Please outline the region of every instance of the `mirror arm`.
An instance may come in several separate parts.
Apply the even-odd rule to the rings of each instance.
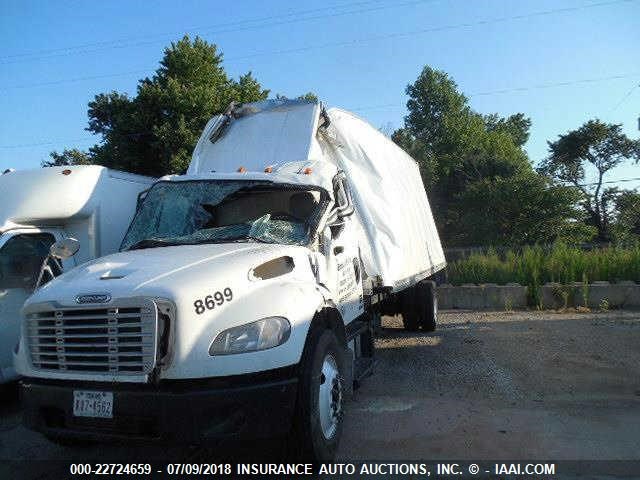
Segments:
[[[48,267],[48,262],[50,258],[54,258],[50,256],[52,255],[47,255],[44,259],[40,268],[38,276],[36,282],[34,286],[34,291],[38,289],[40,286],[45,272]]]
[[[49,254],[45,257],[41,266],[39,272],[34,288],[34,291],[40,288],[42,280],[46,271],[49,270],[52,278],[55,277],[54,273],[48,265],[49,261],[55,262],[59,268],[61,272],[62,268],[60,264],[56,258]]]

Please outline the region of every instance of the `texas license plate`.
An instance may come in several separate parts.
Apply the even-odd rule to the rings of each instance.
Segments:
[[[113,407],[114,401],[113,392],[89,391],[76,391],[73,392],[73,412],[74,416],[83,417],[113,418]]]

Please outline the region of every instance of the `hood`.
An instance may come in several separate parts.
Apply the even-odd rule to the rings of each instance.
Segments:
[[[225,281],[247,279],[250,269],[272,259],[290,252],[308,251],[305,247],[276,245],[255,243],[234,243],[225,244],[184,245],[134,250],[113,254],[85,263],[62,275],[40,289],[30,298],[28,303],[55,301],[63,305],[77,305],[75,299],[77,295],[108,293],[112,298],[138,296],[149,296],[171,298],[178,296],[181,290],[188,290],[194,284],[202,285]]]

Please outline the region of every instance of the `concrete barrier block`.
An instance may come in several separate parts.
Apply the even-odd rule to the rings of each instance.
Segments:
[[[440,288],[443,286],[438,287],[438,300],[440,308],[445,309],[469,309],[473,310],[492,309],[502,310],[505,309],[518,309],[526,307],[526,287],[519,285],[509,285],[511,286],[491,284],[481,285],[468,284],[459,286]]]
[[[485,302],[484,287],[477,285],[470,285],[468,286],[463,286],[462,291],[463,295],[458,299],[458,308],[471,309],[485,309]]]
[[[600,308],[606,304],[609,308],[615,308],[636,307],[640,306],[640,286],[636,284],[624,284],[626,285],[603,283],[595,283],[589,286],[589,306],[593,308]]]
[[[466,284],[460,286],[440,285],[437,291],[439,306],[443,309],[458,309],[479,310],[488,309],[499,310],[520,309],[527,308],[527,287],[517,284],[502,285],[490,284],[477,285],[473,284]],[[640,285],[633,282],[622,282],[615,284],[607,282],[595,282],[587,286],[587,294],[586,303],[589,308],[597,309],[606,305],[610,308],[640,308]],[[585,307],[585,291],[584,284],[579,281],[566,285],[551,282],[540,287],[542,306],[549,309],[558,309],[568,307]]]
[[[567,305],[569,305],[569,287],[564,287],[558,283],[548,283],[540,287],[540,295],[542,304],[544,308],[558,309],[563,307],[566,299],[567,301]]]
[[[494,308],[501,308],[507,310],[525,308],[527,303],[527,292],[526,287],[517,284],[516,284],[499,287],[499,295],[498,306]],[[491,306],[486,307],[491,309]]]

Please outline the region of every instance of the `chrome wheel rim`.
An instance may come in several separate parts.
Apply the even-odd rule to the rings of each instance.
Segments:
[[[318,393],[318,402],[320,422],[323,435],[326,439],[330,439],[335,435],[342,413],[342,381],[340,377],[336,360],[331,354],[327,354],[324,358],[320,375],[320,383]]]

